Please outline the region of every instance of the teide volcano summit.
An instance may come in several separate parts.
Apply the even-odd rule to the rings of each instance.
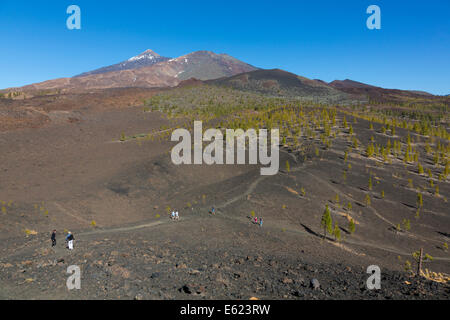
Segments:
[[[209,51],[198,51],[176,58],[170,59],[159,55],[151,50],[147,50],[138,55],[120,63],[91,71],[83,73],[77,76],[69,78],[61,78],[33,84],[23,87],[24,90],[31,89],[36,89],[40,90],[61,88],[62,89],[83,89],[102,88],[125,87],[159,87],[176,86],[182,81],[191,78],[195,78],[201,80],[206,80],[232,76],[241,73],[259,69],[226,54],[219,54]]]

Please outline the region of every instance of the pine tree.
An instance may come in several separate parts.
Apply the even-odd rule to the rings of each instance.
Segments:
[[[368,144],[368,145],[366,149],[366,154],[368,158],[369,156],[369,158],[373,156],[375,149],[374,151],[374,147],[373,143],[372,143]]]
[[[419,174],[423,174],[424,172],[423,166],[419,163],[418,164],[418,172]]]
[[[335,225],[333,233],[336,241],[339,241],[341,238],[340,230],[337,222],[335,222]]]
[[[420,251],[413,252],[412,256],[417,262],[417,272],[416,276],[421,276],[422,272],[422,263],[433,261],[433,257],[428,254],[424,254],[423,251],[423,249],[418,250]]]
[[[349,224],[349,229],[350,233],[354,233],[355,229],[355,224],[353,219],[350,219]]]
[[[404,219],[403,222],[404,227],[406,231],[409,231],[410,229],[410,220],[408,219]]]
[[[344,128],[347,128],[348,126],[347,121],[345,115],[343,118],[343,124]]]
[[[403,159],[405,163],[409,162],[410,161],[409,148],[407,148],[405,152],[404,159]]]
[[[355,137],[353,140],[353,146],[356,150],[358,147],[358,141]]]
[[[326,233],[332,234],[332,220],[330,211],[328,206],[327,204],[323,214],[321,222],[321,224],[324,229],[324,238],[326,237]]]
[[[370,206],[371,204],[371,199],[369,195],[367,194],[365,198],[366,202],[366,206]]]
[[[417,193],[417,204],[418,208],[421,208],[423,205],[423,197],[421,193]]]

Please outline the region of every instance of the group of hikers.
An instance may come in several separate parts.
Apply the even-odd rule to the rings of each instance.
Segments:
[[[66,244],[66,248],[70,249],[68,250],[73,250],[74,244],[74,237],[73,235],[69,230],[65,238]],[[56,230],[53,230],[51,236],[52,247],[55,247],[57,242],[56,241]]]
[[[261,228],[263,224],[263,220],[261,216],[259,219],[259,223],[258,221],[258,217],[254,216],[256,217],[254,217],[252,222],[255,224],[259,224],[259,225]]]
[[[172,211],[171,215],[171,219],[174,220],[179,220],[179,215],[178,211]]]
[[[263,225],[263,218],[261,217],[260,216],[258,221],[258,217],[255,216],[254,218],[251,218],[252,223],[255,224],[259,225],[261,228]],[[209,212],[210,214],[215,215],[216,211],[215,207],[212,207],[210,211]]]
[[[68,250],[73,250],[74,244],[74,237],[71,231],[68,231],[66,236],[65,238],[66,244],[66,248],[70,249]],[[51,235],[51,239],[52,247],[55,247],[57,242],[56,239],[56,230],[53,230]],[[258,224],[261,228],[263,224],[263,220],[261,216],[259,219],[259,223],[258,221],[258,217],[255,216],[252,220],[253,224]],[[179,220],[179,212],[177,211],[172,211],[171,215],[171,219],[174,220]],[[216,211],[214,207],[212,207],[210,211],[210,213],[214,215]]]

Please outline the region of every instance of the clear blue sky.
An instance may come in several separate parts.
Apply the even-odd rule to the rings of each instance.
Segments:
[[[303,0],[285,1],[213,0],[203,1],[151,0],[133,1],[72,0],[38,1],[0,0],[0,88],[22,85],[55,78],[66,77],[122,61],[147,49],[151,49],[164,56],[175,57],[197,50],[209,50],[219,53],[226,53],[260,68],[280,68],[310,78],[318,78],[328,81],[347,78],[388,88],[425,90],[437,94],[450,94],[450,1],[446,0],[377,0],[319,1]],[[81,8],[81,30],[67,30],[66,25],[66,8],[74,3]],[[381,30],[366,29],[366,7],[376,3],[381,9]]]

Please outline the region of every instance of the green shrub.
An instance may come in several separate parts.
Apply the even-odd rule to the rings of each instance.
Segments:
[[[332,220],[330,211],[328,205],[326,205],[326,207],[322,216],[321,223],[321,225],[324,229],[324,239],[326,236],[326,232],[330,233],[331,235],[333,231],[332,226]]]
[[[349,231],[350,233],[354,233],[355,231],[355,224],[353,219],[350,219],[349,224]]]

